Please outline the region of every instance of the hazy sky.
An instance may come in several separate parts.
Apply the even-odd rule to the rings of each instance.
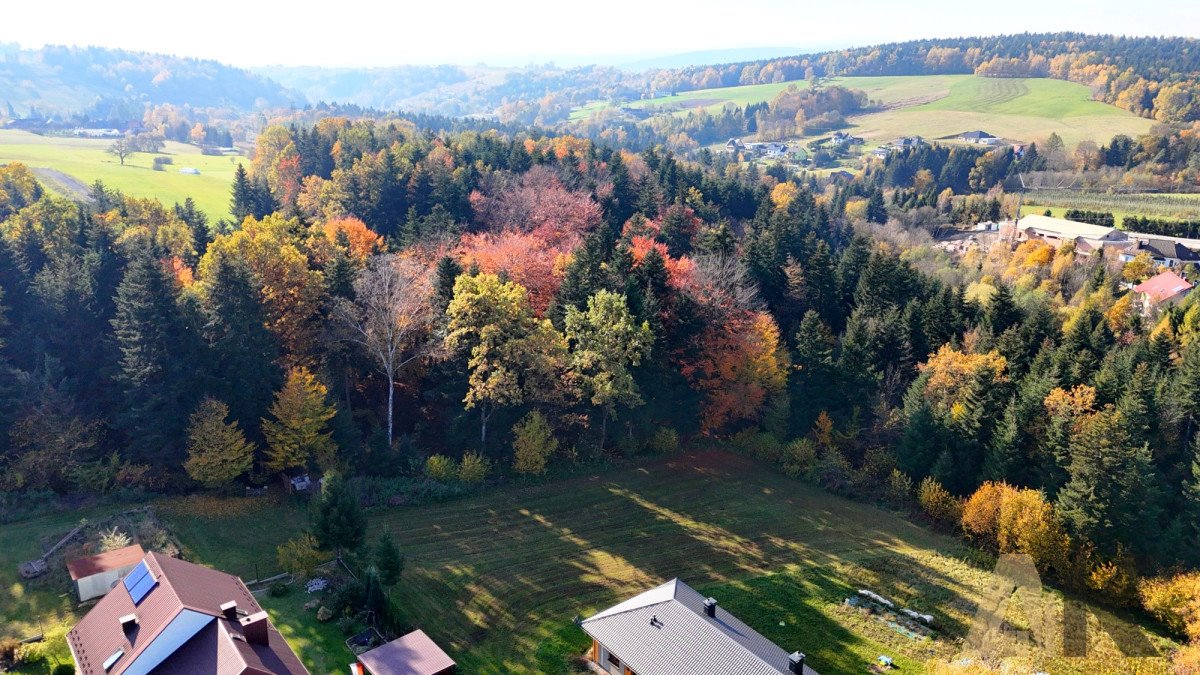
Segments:
[[[547,60],[574,63],[595,58],[636,57],[725,48],[793,46],[798,50],[860,45],[911,38],[1065,30],[1130,34],[1200,36],[1200,5],[1194,0],[1010,0],[1002,3],[937,0],[721,0],[601,0],[597,2],[562,0],[463,0],[363,2],[359,0],[280,2],[257,0],[206,0],[197,3],[166,0],[57,1],[49,3],[6,0],[0,6],[0,40],[34,48],[46,44],[96,45],[210,58],[242,66],[277,64],[338,66],[485,62],[504,65]]]

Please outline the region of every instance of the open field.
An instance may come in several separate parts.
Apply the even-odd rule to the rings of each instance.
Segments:
[[[992,582],[988,561],[951,538],[931,532],[896,515],[838,498],[724,452],[708,452],[542,485],[513,484],[476,497],[430,506],[387,509],[370,513],[372,533],[390,529],[407,558],[406,572],[392,594],[407,622],[424,629],[459,661],[463,673],[563,673],[588,642],[571,621],[676,575],[711,596],[786,649],[802,649],[822,674],[861,673],[880,653],[894,656],[903,673],[921,672],[926,659],[953,657],[984,589]],[[205,497],[163,502],[157,509],[190,558],[248,577],[272,564],[276,546],[302,529],[305,512],[296,502]],[[70,516],[52,516],[0,528],[0,538],[19,543],[0,553],[1,633],[25,634],[36,616],[52,613],[65,628],[73,618],[73,602],[15,579],[15,564],[36,549],[36,537],[70,525]],[[259,598],[314,674],[339,671],[349,659],[335,625],[316,623],[312,612],[301,609],[306,594],[296,589],[286,598]],[[858,588],[871,588],[935,616],[946,634],[937,640],[913,640],[841,603]],[[1031,654],[1027,665],[1053,673],[1134,672],[1089,616],[1089,657],[1071,659]],[[1124,630],[1146,635],[1162,651],[1170,642],[1123,619],[1100,612]],[[1137,663],[1140,672],[1166,672],[1160,658]],[[59,630],[41,649],[54,654],[65,650]],[[1061,607],[1061,595],[1046,591],[1054,607]]]
[[[237,163],[245,158],[202,155],[196,146],[167,141],[162,153],[137,153],[127,158],[124,166],[105,150],[112,144],[112,140],[39,136],[24,131],[0,130],[0,164],[17,161],[36,169],[51,169],[88,186],[97,179],[132,196],[157,198],[167,206],[191,196],[212,220],[229,217],[230,189]],[[76,185],[63,185],[67,182],[43,174],[39,176],[50,189],[74,198]],[[153,171],[153,157],[161,154],[172,157],[175,164],[167,166],[165,171]],[[178,173],[182,167],[192,167],[201,171],[200,175],[189,175]]]
[[[1036,213],[1041,214],[1048,208],[1057,216],[1062,216],[1067,209],[1075,209],[1113,213],[1118,227],[1126,215],[1173,220],[1200,220],[1200,194],[1176,193],[1095,193],[1067,190],[1033,190],[1023,196],[1022,214]]]
[[[1088,138],[1102,144],[1117,134],[1139,135],[1148,131],[1154,122],[1092,99],[1087,86],[1053,79],[1008,79],[971,76],[939,76],[935,78],[917,77],[844,78],[849,87],[861,78],[860,88],[867,90],[872,99],[879,98],[897,108],[852,118],[853,132],[868,138],[868,144],[877,144],[904,135],[919,135],[932,140],[977,128],[1010,140],[1029,142],[1057,132],[1069,148]],[[937,80],[928,90],[930,99],[922,102],[916,88],[926,79]],[[916,105],[905,105],[904,101],[914,101]]]
[[[833,79],[829,83],[864,90],[872,101],[880,101],[886,110],[852,118],[852,133],[866,137],[869,147],[906,135],[920,135],[933,140],[978,128],[1006,139],[1029,142],[1057,132],[1071,148],[1085,138],[1104,144],[1115,134],[1136,135],[1147,132],[1154,122],[1091,98],[1089,87],[1060,80],[1036,78],[990,78],[968,75],[934,75],[928,76],[845,77]],[[720,110],[727,102],[739,105],[767,101],[789,86],[808,87],[807,81],[799,81],[701,90],[627,103],[632,109],[656,106],[677,107],[682,113],[700,106],[711,112]],[[572,119],[581,119],[609,105],[605,102],[596,102],[573,112]]]

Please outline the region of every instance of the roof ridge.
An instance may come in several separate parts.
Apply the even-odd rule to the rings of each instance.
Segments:
[[[704,614],[696,612],[685,604],[681,602],[684,606],[708,626],[713,629],[726,640],[747,652],[769,668],[778,671],[777,667],[773,665],[748,646],[737,640],[724,631],[712,624],[719,619],[715,617],[710,617]],[[736,620],[761,639],[787,653],[784,649],[767,638],[724,608],[718,603],[715,609],[728,615]],[[701,597],[705,597],[693,588],[686,586]],[[729,624],[722,619],[722,623]],[[709,622],[710,618],[714,620]]]
[[[598,619],[602,619],[617,616],[649,607],[663,604],[677,599],[678,589],[679,584],[683,583],[676,577],[671,580],[647,590],[633,597],[606,610],[604,610],[580,622],[582,624]],[[672,591],[670,597],[660,600],[643,604],[632,605],[619,611],[611,611],[622,604],[631,602],[641,595],[645,595],[653,592],[669,584],[673,584]]]

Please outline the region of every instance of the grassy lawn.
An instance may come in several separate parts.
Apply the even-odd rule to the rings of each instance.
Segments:
[[[1041,214],[1048,208],[1055,216],[1063,217],[1066,210],[1074,208],[1091,211],[1110,212],[1114,214],[1115,221],[1119,226],[1127,215],[1174,220],[1200,220],[1200,194],[1144,193],[1118,194],[1072,192],[1068,191],[1033,191],[1026,196],[1028,203],[1022,206],[1022,214]]]
[[[112,140],[50,137],[14,130],[0,130],[0,164],[17,161],[34,168],[55,169],[88,186],[97,179],[132,196],[157,198],[167,206],[191,196],[212,220],[228,217],[231,184],[238,160],[249,164],[245,158],[202,155],[195,146],[168,141],[162,153],[137,153],[127,158],[123,167],[116,158],[106,152]],[[175,164],[167,166],[165,171],[153,171],[153,157],[161,154],[172,157]],[[186,167],[197,168],[201,175],[180,174],[179,169]],[[51,181],[44,181],[53,189],[62,192],[62,188]]]
[[[408,559],[405,575],[392,593],[407,623],[421,627],[453,655],[464,673],[563,673],[588,642],[572,621],[675,576],[719,599],[720,603],[786,649],[804,650],[821,673],[861,673],[879,654],[893,655],[903,672],[921,672],[926,659],[953,657],[983,591],[993,580],[986,561],[952,538],[931,532],[892,513],[838,498],[731,454],[708,452],[540,485],[512,484],[475,497],[429,506],[386,509],[370,513],[372,534],[389,529]],[[305,526],[305,512],[297,502],[200,497],[160,504],[158,513],[191,558],[247,577],[274,572],[274,548]],[[21,545],[4,552],[4,633],[27,633],[31,617],[48,614],[72,621],[71,603],[14,580],[16,562],[30,556],[32,533],[68,527],[73,519],[57,516],[0,528],[0,536]],[[298,588],[284,598],[259,597],[273,619],[314,673],[339,672],[350,658],[336,625],[316,623],[313,611],[301,608],[310,596]],[[945,632],[938,640],[913,640],[842,603],[859,588],[870,588],[935,616]],[[1024,650],[1019,665],[1054,673],[1121,672],[1125,665],[1093,615],[1089,617],[1089,658],[1063,659]],[[1127,619],[1096,610],[1124,630],[1144,634],[1161,649],[1170,643]],[[1138,663],[1139,672],[1166,672],[1160,659]],[[1061,608],[1061,595],[1047,590],[1052,606]],[[9,608],[13,598],[23,598],[19,613]]]

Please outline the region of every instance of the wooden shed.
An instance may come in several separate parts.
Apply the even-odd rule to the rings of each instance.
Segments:
[[[76,587],[81,602],[105,595],[145,557],[145,553],[139,545],[135,544],[88,557],[67,561],[67,568]]]

